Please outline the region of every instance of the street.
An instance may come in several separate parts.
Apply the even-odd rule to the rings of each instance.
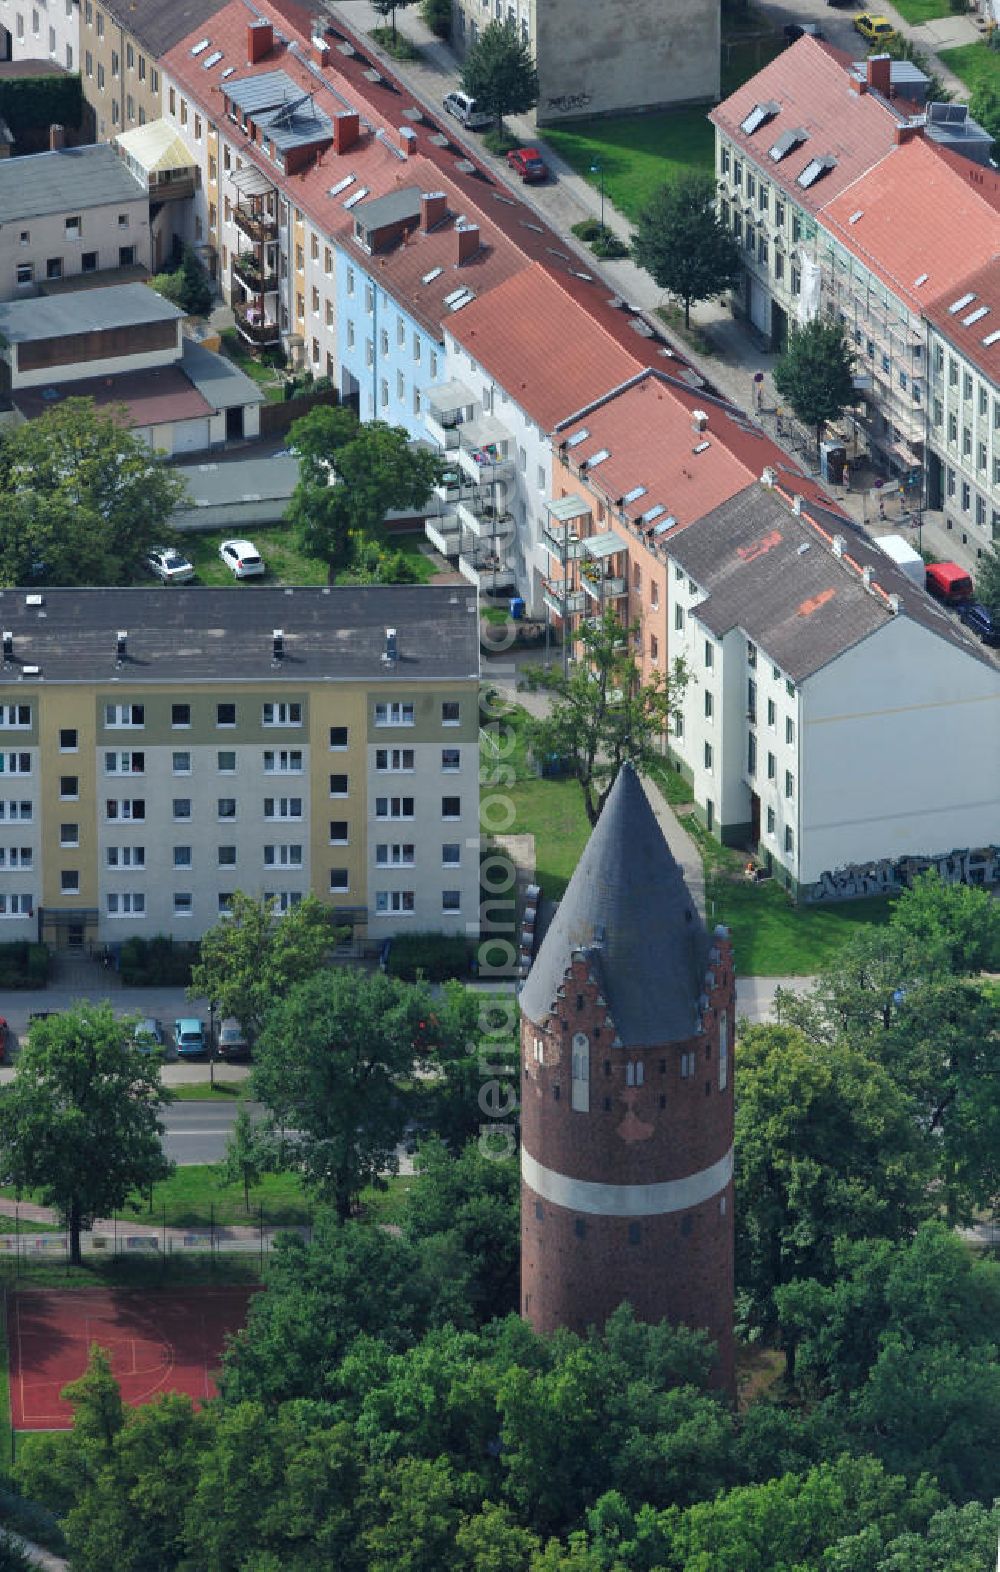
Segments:
[[[234,1097],[210,1101],[181,1102],[165,1107],[162,1115],[166,1130],[162,1146],[166,1156],[181,1166],[216,1163],[223,1157],[227,1138],[232,1129],[241,1103]],[[250,1103],[245,1105],[252,1118],[258,1118],[262,1111],[260,1104]]]

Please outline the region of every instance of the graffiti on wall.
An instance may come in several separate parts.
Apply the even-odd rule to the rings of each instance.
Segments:
[[[909,887],[917,876],[930,870],[935,870],[945,884],[961,883],[984,886],[1000,883],[1000,846],[984,848],[959,850],[932,856],[906,856],[896,859],[887,858],[872,862],[848,865],[822,874],[818,882],[803,893],[809,901],[837,900],[873,895],[891,895]]]

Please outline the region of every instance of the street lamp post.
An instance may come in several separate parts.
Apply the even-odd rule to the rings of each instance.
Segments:
[[[602,238],[605,230],[605,195],[603,166],[599,161],[595,161],[590,167],[590,172],[599,174],[599,179],[601,211],[600,223]]]
[[[210,1084],[214,1089],[215,1051],[215,1012],[216,1006],[213,999],[209,1003],[209,1051],[210,1073]]]

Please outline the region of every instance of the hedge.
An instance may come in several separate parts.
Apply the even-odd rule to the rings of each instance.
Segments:
[[[136,937],[125,940],[121,947],[119,962],[121,979],[127,986],[188,986],[191,981],[191,967],[199,958],[199,944],[176,940],[164,935],[157,935],[147,939]]]
[[[49,980],[50,953],[47,946],[26,941],[14,941],[0,944],[0,989],[22,990],[44,988]]]
[[[401,935],[392,939],[387,968],[389,974],[407,981],[415,981],[419,976],[431,983],[469,975],[474,953],[474,943],[459,936],[451,937],[432,932]]]
[[[11,78],[0,82],[0,115],[8,124],[16,140],[32,130],[44,129],[53,124],[80,128],[84,103],[80,76],[55,76]]]

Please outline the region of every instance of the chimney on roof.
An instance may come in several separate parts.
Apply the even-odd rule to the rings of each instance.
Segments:
[[[398,132],[399,146],[405,157],[412,157],[417,152],[417,141],[416,132],[410,127],[401,127]]]
[[[695,433],[701,433],[707,429],[709,422],[709,418],[707,412],[697,409],[692,412],[692,428]]]
[[[833,536],[832,543],[833,554],[838,558],[843,557],[846,546],[846,540],[842,535],[838,534]]]
[[[479,226],[466,224],[456,228],[455,232],[457,247],[457,264],[460,266],[467,262],[478,253],[481,244]]]
[[[420,227],[422,231],[427,232],[443,221],[447,213],[447,196],[443,191],[421,193],[420,204]]]
[[[849,85],[851,90],[855,92],[858,96],[863,96],[867,91],[867,82],[865,78],[858,76],[853,70],[848,73]]]
[[[397,630],[393,628],[385,628],[385,643],[383,659],[386,663],[393,664],[398,661],[398,645]]]
[[[343,154],[356,144],[360,135],[360,117],[356,111],[344,111],[334,116],[333,123],[333,147],[335,155]]]
[[[2,640],[3,662],[6,665],[12,663],[14,658],[13,649],[13,632],[5,629],[2,634]]]
[[[329,45],[322,36],[321,29],[318,24],[310,40],[310,52],[313,62],[320,67],[324,67],[329,63],[330,53]]]
[[[865,566],[862,570],[862,581],[865,588],[870,590],[872,586],[873,574],[873,569],[869,566]]]
[[[274,629],[272,636],[272,664],[280,663],[284,658],[284,637],[282,629]]]
[[[770,466],[766,466],[763,470],[761,476],[761,484],[768,489],[773,489],[776,483],[777,476],[775,470]]]
[[[127,630],[118,630],[116,638],[116,666],[122,666],[128,659],[127,649],[128,635]]]
[[[895,144],[900,145],[912,141],[916,136],[921,127],[923,117],[918,117],[916,121],[895,124]]]
[[[49,126],[49,149],[54,151],[64,149],[66,144],[65,128],[62,124],[54,123]]]
[[[801,494],[797,493],[793,495],[792,504],[792,511],[795,516],[800,516],[802,512],[802,498]]]
[[[248,65],[256,65],[272,51],[274,42],[273,27],[271,23],[263,19],[258,19],[248,24],[247,39]]]
[[[891,58],[887,53],[868,57],[866,64],[866,80],[868,88],[879,93],[888,99],[891,88]]]
[[[889,611],[894,615],[898,615],[901,610],[901,597],[897,594],[889,594],[888,599]]]

